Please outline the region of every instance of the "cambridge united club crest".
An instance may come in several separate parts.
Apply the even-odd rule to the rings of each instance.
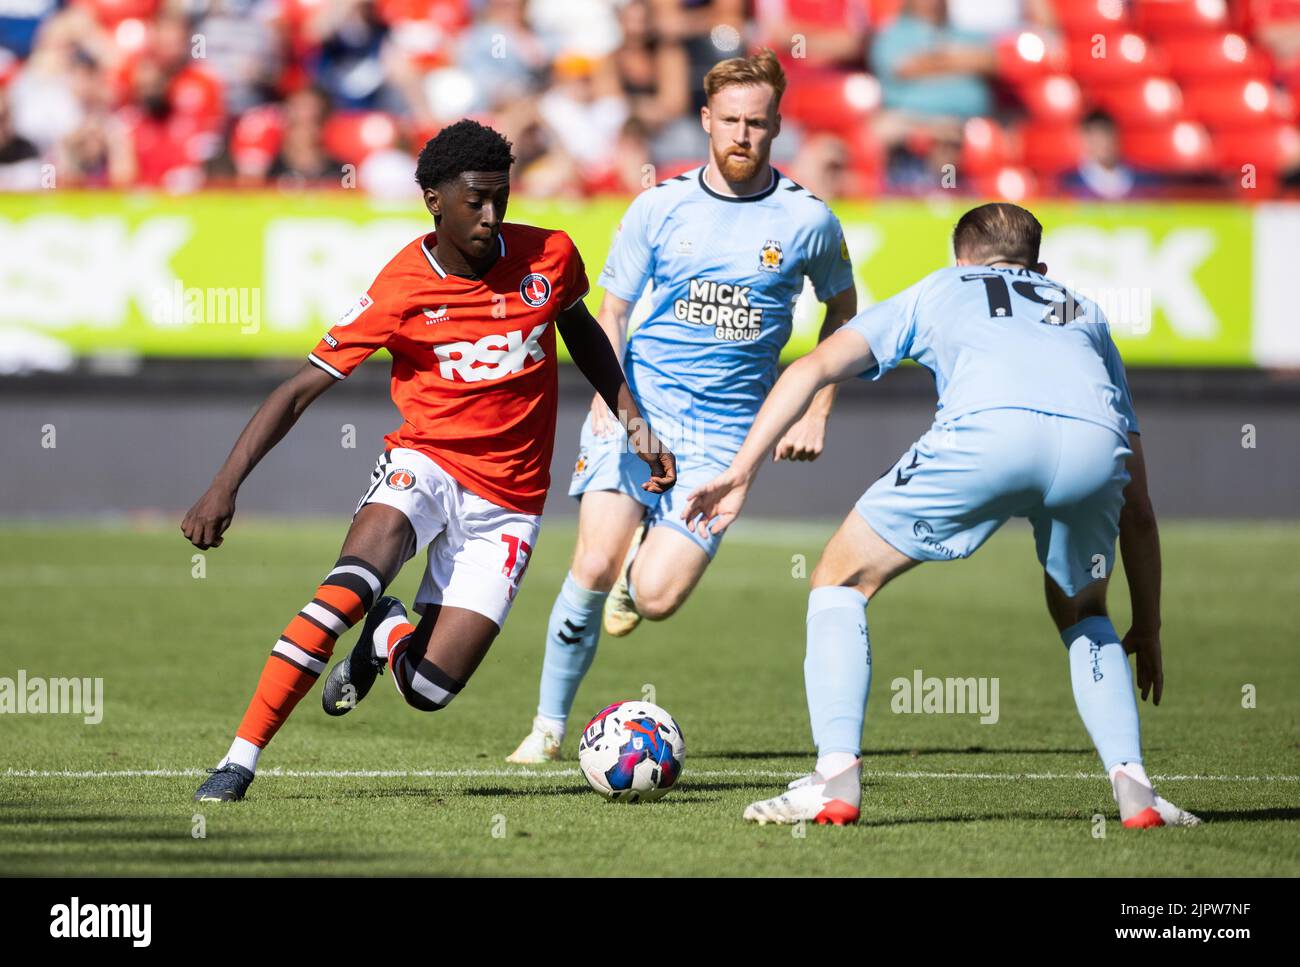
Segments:
[[[779,271],[783,262],[783,252],[779,241],[769,239],[765,241],[760,252],[759,265],[761,269],[768,271]]]

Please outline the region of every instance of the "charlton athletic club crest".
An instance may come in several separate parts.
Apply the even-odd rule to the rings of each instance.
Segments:
[[[551,294],[552,288],[550,283],[543,275],[536,273],[530,273],[524,277],[520,284],[520,294],[524,301],[533,308],[538,308],[546,304]]]
[[[779,241],[768,239],[764,244],[760,252],[759,265],[761,269],[774,272],[779,271],[783,261],[783,251]]]
[[[411,489],[415,483],[415,476],[411,471],[404,469],[395,469],[388,473],[386,479],[386,483],[389,488],[399,491],[405,491]]]

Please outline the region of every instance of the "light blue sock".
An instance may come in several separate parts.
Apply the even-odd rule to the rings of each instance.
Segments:
[[[852,587],[821,587],[810,591],[807,616],[807,642],[804,669],[806,690],[814,740],[820,757],[830,753],[848,753],[858,757],[871,677],[871,659],[865,612],[868,599]]]
[[[1061,638],[1068,650],[1072,687],[1078,711],[1107,771],[1124,762],[1141,763],[1139,715],[1128,660],[1110,618],[1095,615],[1082,620],[1061,633]]]
[[[600,613],[608,593],[584,589],[568,574],[554,604],[548,625],[546,649],[541,679],[538,714],[562,723],[566,721],[582,680],[594,659],[601,627]]]

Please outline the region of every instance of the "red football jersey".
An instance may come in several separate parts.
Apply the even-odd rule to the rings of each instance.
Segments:
[[[588,294],[588,282],[581,257],[566,232],[507,223],[500,230],[501,256],[481,279],[471,280],[446,273],[435,258],[436,232],[410,242],[384,267],[370,288],[315,347],[308,360],[340,380],[375,351],[385,347],[393,356],[391,394],[404,422],[384,439],[387,446],[412,448],[426,454],[467,489],[506,508],[540,515],[548,488],[557,410],[556,316]]]

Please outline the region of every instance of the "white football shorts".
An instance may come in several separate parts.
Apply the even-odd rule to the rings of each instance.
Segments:
[[[537,539],[542,517],[507,509],[471,492],[428,457],[413,449],[395,448],[382,454],[372,475],[370,488],[357,505],[357,511],[370,502],[393,506],[407,516],[415,531],[418,550],[427,547],[427,566],[413,608],[422,614],[428,604],[462,608],[484,615],[501,627],[510,609]]]

